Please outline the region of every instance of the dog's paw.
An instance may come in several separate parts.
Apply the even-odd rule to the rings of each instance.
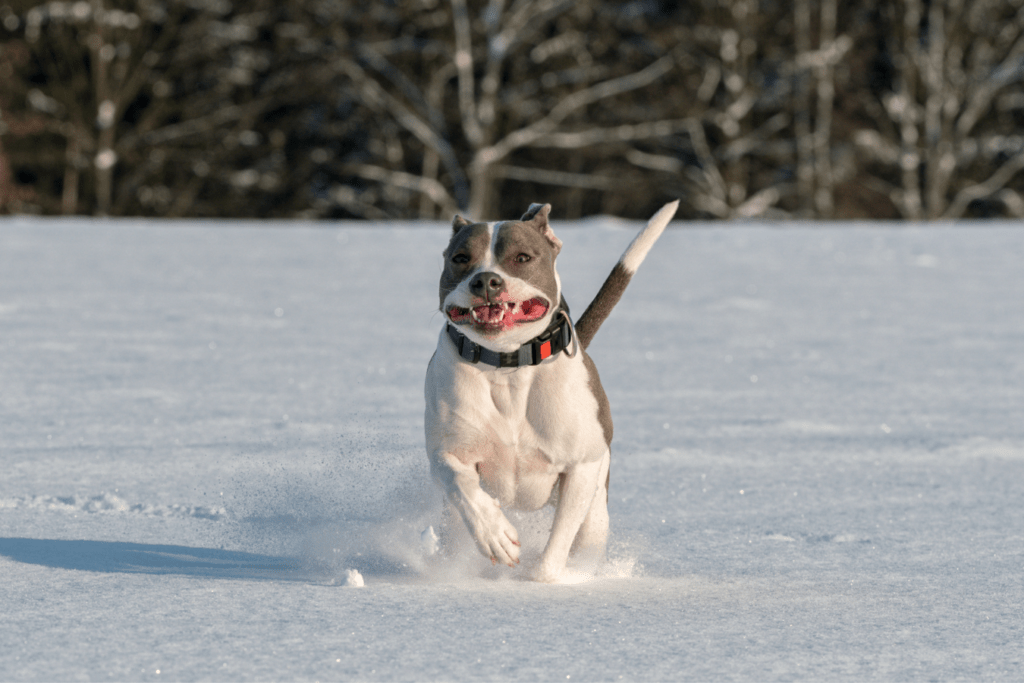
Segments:
[[[501,511],[499,503],[493,499],[493,506],[486,516],[484,523],[478,525],[475,530],[474,537],[479,549],[484,556],[490,558],[493,564],[501,563],[513,567],[519,564],[520,545],[517,531]]]
[[[537,582],[542,583],[568,585],[585,583],[595,579],[595,574],[590,571],[581,570],[576,568],[567,568],[559,572],[554,572],[538,570],[531,575],[531,579]]]
[[[560,571],[554,570],[546,566],[543,563],[537,567],[532,576],[532,580],[541,583],[546,583],[553,584],[562,582],[562,575]]]

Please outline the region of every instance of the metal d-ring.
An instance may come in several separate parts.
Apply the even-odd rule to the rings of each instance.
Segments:
[[[572,339],[571,340],[573,350],[570,354],[567,347],[565,349],[570,359],[575,358],[579,350],[579,341],[572,321],[569,315],[564,309],[560,309],[559,312],[569,324]]]

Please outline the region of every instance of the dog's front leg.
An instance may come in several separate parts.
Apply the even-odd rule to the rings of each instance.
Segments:
[[[516,530],[501,511],[499,502],[481,489],[479,476],[474,465],[468,465],[448,452],[432,459],[432,475],[440,483],[448,500],[460,514],[481,553],[495,563],[500,562],[512,567],[518,564],[520,544]]]
[[[593,504],[601,483],[601,473],[606,471],[606,458],[575,465],[566,471],[562,484],[557,508],[550,537],[543,553],[541,562],[534,576],[535,580],[550,583],[558,581],[566,565],[571,547]]]

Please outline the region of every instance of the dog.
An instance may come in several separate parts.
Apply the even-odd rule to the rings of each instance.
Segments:
[[[678,209],[677,200],[660,209],[630,244],[583,315],[573,325],[555,263],[563,245],[549,225],[550,204],[532,204],[521,220],[486,223],[455,216],[439,285],[440,310],[447,319],[425,377],[425,433],[431,474],[443,491],[451,519],[458,513],[481,553],[493,562],[515,567],[520,561],[519,535],[502,511],[502,507],[533,511],[550,502],[556,506],[551,533],[532,578],[540,582],[558,582],[571,556],[604,558],[609,527],[608,498],[612,422],[609,404],[587,346],[624,291],[634,273]]]

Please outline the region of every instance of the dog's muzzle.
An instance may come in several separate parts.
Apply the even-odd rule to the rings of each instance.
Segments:
[[[490,303],[498,301],[499,296],[506,291],[506,287],[504,279],[497,273],[484,271],[478,274],[471,281],[469,287],[471,294],[481,298]]]

